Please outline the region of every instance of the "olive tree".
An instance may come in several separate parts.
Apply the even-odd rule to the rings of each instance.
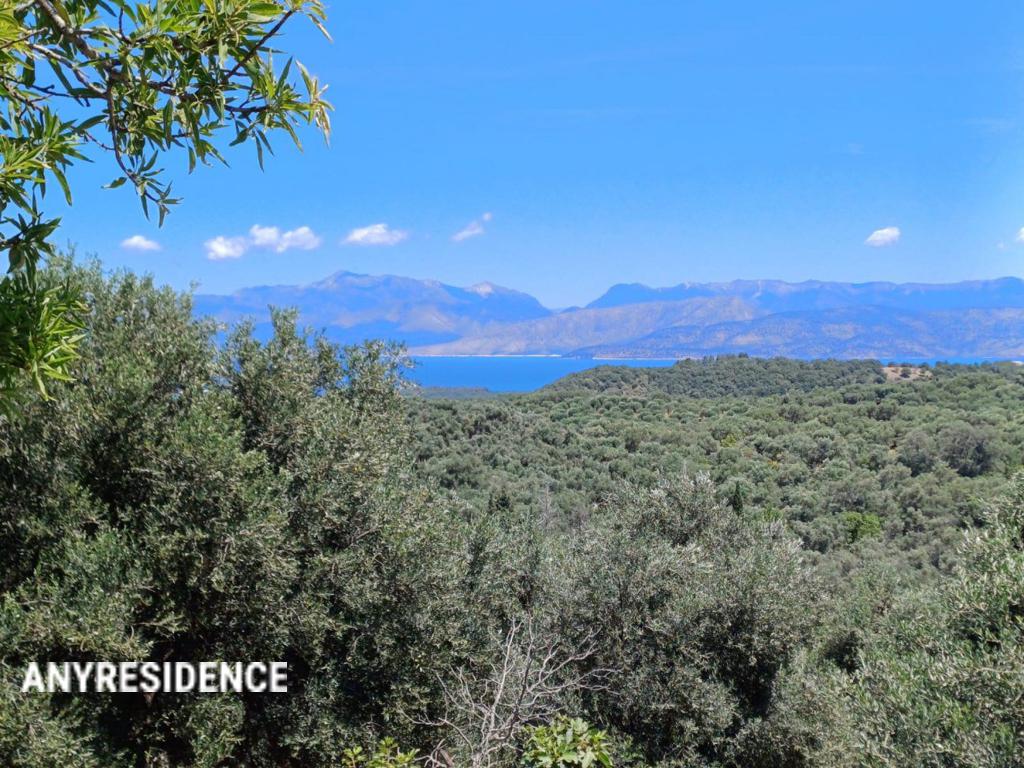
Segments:
[[[127,273],[105,278],[98,268],[71,267],[62,277],[91,299],[75,382],[54,382],[50,401],[27,400],[18,419],[0,421],[0,765],[11,768],[180,766],[317,767],[364,764],[372,768],[407,764],[379,738],[392,735],[405,751],[430,745],[422,728],[399,718],[400,713],[443,698],[439,678],[462,659],[466,621],[456,587],[463,581],[461,525],[409,475],[404,409],[395,355],[382,344],[344,350],[298,330],[290,313],[275,313],[273,338],[262,344],[243,326],[219,345],[213,321],[194,319],[189,298]],[[19,688],[29,661],[283,660],[289,663],[287,695],[23,695]]]
[[[67,378],[82,325],[83,303],[66,286],[50,284],[35,267],[52,252],[51,240],[60,220],[46,215],[43,206],[48,187],[56,186],[69,204],[72,199],[71,168],[92,155],[112,156],[118,170],[108,186],[133,185],[146,215],[155,215],[160,223],[177,199],[159,163],[173,149],[187,154],[189,168],[222,160],[223,144],[253,143],[261,166],[272,132],[284,131],[298,144],[297,126],[310,123],[329,135],[328,103],[324,99],[324,87],[297,62],[274,60],[272,43],[292,17],[306,17],[323,30],[324,10],[320,0],[24,0],[0,0],[0,247],[8,256],[8,273],[0,283],[0,388],[9,393],[26,371],[44,395],[46,378]]]
[[[1024,478],[1018,478],[1011,496],[985,513],[981,528],[968,533],[960,551],[960,560],[951,578],[894,614],[864,653],[862,665],[850,689],[853,711],[859,722],[862,764],[872,766],[965,766],[1017,764],[1024,748],[1024,706],[1021,695],[1024,673]]]

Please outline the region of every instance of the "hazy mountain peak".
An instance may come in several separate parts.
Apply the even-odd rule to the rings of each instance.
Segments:
[[[478,332],[493,324],[525,321],[547,316],[552,313],[530,295],[485,282],[466,288],[448,285],[436,280],[387,275],[369,275],[340,270],[321,280],[304,285],[255,287],[241,290],[229,296],[197,295],[194,300],[197,313],[211,315],[222,321],[231,322],[250,317],[260,326],[268,323],[270,306],[299,308],[301,323],[326,330],[328,336],[347,343],[375,337],[394,339],[414,344],[445,342]]]
[[[906,309],[942,309],[978,307],[1024,306],[1024,280],[1013,277],[940,284],[877,281],[857,283],[811,280],[796,282],[768,279],[739,279],[728,282],[710,283],[685,282],[669,287],[652,287],[637,283],[616,284],[590,304],[588,308],[605,308],[630,304],[666,301],[677,301],[700,297],[730,295],[757,302],[765,311],[786,311],[845,306],[891,306]]]
[[[342,270],[308,285],[253,287],[225,296],[196,295],[196,311],[230,323],[250,316],[265,333],[269,306],[298,307],[302,324],[324,329],[329,337],[348,343],[370,338],[393,338],[427,354],[570,354],[612,356],[674,356],[723,352],[797,356],[988,357],[1024,357],[1024,281],[1013,277],[945,284],[875,282],[847,283],[808,280],[798,283],[766,279],[710,283],[685,282],[660,289],[633,282],[615,285],[586,308],[552,312],[530,295],[486,281],[463,288],[432,280],[389,275],[365,275]]]

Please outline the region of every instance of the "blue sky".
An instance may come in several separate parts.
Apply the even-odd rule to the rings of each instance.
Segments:
[[[105,161],[74,172],[75,205],[63,214],[62,237],[111,266],[147,271],[180,288],[196,281],[203,292],[225,292],[254,284],[310,282],[337,270],[429,277],[464,286],[486,280],[531,292],[551,307],[586,303],[616,281],[657,285],[742,278],[939,281],[1023,274],[1024,180],[1024,7],[1014,2],[742,2],[522,0],[513,2],[340,2],[329,9],[330,44],[305,22],[295,24],[283,43],[330,86],[334,131],[330,147],[308,134],[303,154],[278,141],[278,153],[260,173],[251,147],[229,151],[230,168],[201,168],[189,177],[179,156],[166,163],[184,200],[161,229],[145,220],[131,191],[98,189],[115,174]],[[121,244],[136,234],[160,245],[158,250],[132,249]]]

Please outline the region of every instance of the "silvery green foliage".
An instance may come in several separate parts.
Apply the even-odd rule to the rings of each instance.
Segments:
[[[452,664],[451,650],[458,642],[450,585],[459,569],[430,495],[410,483],[402,450],[404,426],[391,352],[379,346],[344,351],[304,337],[287,315],[278,315],[275,339],[258,344],[242,330],[218,353],[214,325],[192,319],[188,299],[128,274],[105,280],[98,271],[75,270],[66,276],[93,300],[77,380],[55,384],[51,400],[30,402],[17,420],[0,425],[0,670],[0,764],[7,766],[102,766],[337,765],[346,746],[376,742],[372,730],[395,720],[395,703],[437,698],[435,671]],[[29,660],[284,660],[290,663],[290,694],[283,696],[106,695],[90,696],[9,695]]]
[[[823,585],[813,577],[799,543],[781,524],[750,521],[719,501],[717,490],[706,476],[666,479],[652,488],[622,487],[581,531],[577,532],[563,587],[564,620],[567,633],[586,627],[598,628],[591,664],[610,670],[606,691],[584,696],[592,717],[631,737],[635,746],[652,761],[665,760],[681,765],[774,766],[815,764],[826,745],[832,709],[817,705],[818,724],[800,729],[793,728],[791,707],[812,708],[800,703],[801,685],[826,689],[808,650],[824,608]]]
[[[76,380],[54,382],[50,400],[33,399],[17,420],[0,423],[0,761],[15,768],[167,766],[337,766],[346,760],[409,763],[413,751],[431,766],[508,768],[520,764],[532,730],[579,716],[607,734],[608,755],[621,768],[836,768],[859,765],[1003,765],[1019,752],[1024,490],[986,518],[961,551],[957,573],[904,611],[893,611],[896,579],[883,565],[841,581],[824,579],[784,519],[730,500],[757,487],[740,475],[724,487],[699,474],[652,472],[620,481],[596,503],[571,514],[540,486],[536,505],[496,485],[479,505],[447,492],[413,461],[409,411],[423,404],[403,399],[399,353],[379,343],[344,350],[299,331],[292,313],[275,312],[273,338],[260,342],[245,325],[219,340],[214,324],[193,319],[188,298],[139,277],[64,266],[51,276],[92,297]],[[288,660],[290,693],[285,696],[13,696],[28,660],[240,660]],[[470,410],[472,434],[526,425],[528,412],[490,405]],[[572,461],[555,451],[576,449],[554,431],[534,462]],[[829,441],[800,440],[792,444],[814,458]],[[730,441],[736,428],[725,419],[711,426]]]
[[[884,627],[876,643],[869,647],[852,690],[860,732],[861,746],[867,764],[881,766],[992,766],[1017,764],[1024,749],[1024,566],[1024,479],[1018,479],[1014,493],[987,513],[980,528],[969,533],[961,549],[959,563],[952,578],[939,589],[922,595]]]

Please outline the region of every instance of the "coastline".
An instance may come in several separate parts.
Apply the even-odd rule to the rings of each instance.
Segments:
[[[553,354],[432,354],[410,351],[409,357],[414,358],[447,359],[553,359],[579,361],[649,361],[672,362],[692,358],[682,357],[575,357]]]

